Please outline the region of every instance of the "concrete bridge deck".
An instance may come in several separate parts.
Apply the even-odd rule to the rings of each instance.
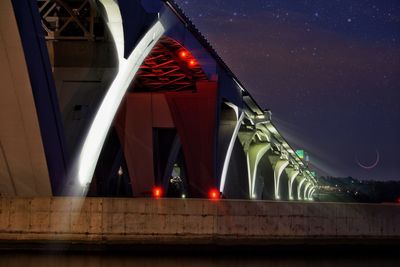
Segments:
[[[46,243],[50,242],[92,244],[120,245],[163,244],[184,245],[188,244],[237,245],[266,245],[281,244],[285,245],[312,244],[371,244],[400,244],[400,205],[380,204],[365,204],[281,202],[231,200],[212,201],[203,199],[162,199],[94,198],[53,197],[55,198],[0,198],[0,244],[19,243]]]

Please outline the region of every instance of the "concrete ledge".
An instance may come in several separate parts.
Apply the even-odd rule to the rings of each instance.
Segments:
[[[212,201],[201,199],[161,199],[109,198],[88,198],[56,197],[54,198],[0,198],[0,242],[4,243],[23,242],[21,243],[44,242],[97,244],[177,244],[251,245],[331,243],[343,244],[351,242],[362,244],[373,242],[400,244],[400,205],[372,204],[315,203],[251,201],[242,201],[230,200]]]

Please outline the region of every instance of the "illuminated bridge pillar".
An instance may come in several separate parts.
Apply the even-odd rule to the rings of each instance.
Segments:
[[[316,191],[315,187],[313,187],[311,191],[310,189],[310,193],[309,196],[310,200],[313,200],[313,196],[315,191]]]
[[[275,199],[280,199],[281,197],[280,186],[280,182],[281,176],[285,168],[288,166],[289,162],[287,159],[280,159],[273,165],[274,173],[274,191]]]
[[[313,188],[312,184],[308,189],[307,194],[307,199],[310,200],[311,200],[311,199],[310,195]]]
[[[289,200],[293,200],[293,184],[295,180],[299,173],[299,171],[293,168],[289,168],[291,169],[285,169],[287,170],[288,178],[288,194]]]
[[[308,198],[311,202],[313,200],[312,195],[312,191],[313,191],[315,187],[314,184],[312,184],[308,191]]]
[[[234,149],[235,143],[237,141],[239,129],[244,116],[243,111],[241,114],[234,112],[239,109],[234,104],[228,103],[222,103],[222,107],[219,115],[220,115],[218,134],[218,158],[218,165],[220,173],[220,192],[224,193],[227,176],[232,156],[232,153]],[[229,179],[235,178],[230,175]],[[243,177],[238,177],[239,179],[243,179]],[[232,160],[235,161],[234,157]]]
[[[312,195],[312,191],[313,191],[315,187],[316,186],[312,185],[309,190],[308,195],[309,200],[313,200]]]
[[[262,189],[263,191],[262,185],[262,181],[260,181],[256,180],[257,174],[257,169],[261,159],[267,151],[271,149],[271,145],[268,143],[253,143],[252,145],[251,143],[247,152],[248,171],[249,181],[249,192],[252,199],[261,199]]]
[[[138,43],[132,49],[131,53],[126,55],[129,50],[126,44],[129,43],[124,36],[123,19],[125,9],[121,8],[121,13],[118,4],[113,1],[105,0],[101,1],[107,14],[107,23],[116,46],[118,54],[118,62],[119,66],[117,74],[106,93],[101,104],[95,115],[83,144],[82,150],[79,155],[78,170],[78,178],[82,187],[87,186],[91,182],[94,171],[110,127],[126,92],[140,66],[165,31],[164,27],[159,20],[149,29],[145,33]]]
[[[303,198],[304,200],[308,200],[308,196],[307,193],[311,185],[312,184],[308,182],[305,186],[303,194]]]
[[[297,198],[298,200],[302,200],[301,191],[302,185],[306,182],[306,178],[304,176],[300,181],[297,188]]]
[[[310,200],[312,200],[312,195],[315,189],[315,187],[313,184],[309,189],[307,194],[307,198]]]
[[[247,152],[249,150],[244,150],[239,134],[245,112],[238,113],[239,118],[238,120],[236,114],[230,121],[224,120],[224,115],[221,111],[219,123],[220,122],[218,131],[217,156],[217,173],[220,173],[220,183],[219,187],[223,197],[234,199],[250,199],[250,190],[248,169]],[[231,125],[227,124],[228,121]]]

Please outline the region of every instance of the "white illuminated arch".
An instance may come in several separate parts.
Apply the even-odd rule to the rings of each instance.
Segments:
[[[293,200],[293,183],[296,178],[299,174],[300,172],[298,170],[294,170],[289,173],[288,187],[289,193],[289,200]]]
[[[221,179],[220,188],[220,192],[223,192],[226,180],[226,177],[230,161],[232,152],[235,142],[236,138],[237,138],[241,123],[244,117],[244,113],[242,112],[239,118],[236,123],[236,125],[229,144],[227,152],[225,158],[222,172]],[[235,105],[236,109],[235,110],[238,116],[238,109]]]
[[[124,41],[122,24],[122,20],[119,8],[116,2],[112,0],[100,0],[106,11],[108,20],[107,25],[112,35],[117,48],[119,65],[117,75],[109,88],[93,120],[85,140],[79,156],[78,167],[78,178],[81,185],[85,186],[90,183],[103,145],[110,127],[125,93],[130,84],[143,61],[150,52],[156,43],[165,31],[163,25],[158,21],[151,27],[139,42],[126,60],[123,56],[124,46]]]
[[[302,200],[301,193],[301,188],[302,184],[307,180],[305,179],[307,178],[303,177],[298,185],[297,190],[297,196],[298,200]]]
[[[258,197],[260,197],[255,194],[256,173],[257,174],[258,165],[261,159],[266,152],[270,149],[271,149],[271,144],[269,143],[259,143],[250,147],[248,152],[247,154],[247,158],[249,179],[250,193],[250,197],[254,199]],[[251,174],[250,158],[250,154],[253,153],[251,150],[254,150],[256,155],[255,159],[253,163],[254,166]]]
[[[304,196],[303,194],[304,198],[302,199],[307,200],[308,200],[308,198],[307,194],[309,187],[310,189],[311,183],[307,183],[304,190]]]
[[[284,169],[288,166],[289,162],[288,160],[279,160],[276,164],[276,165],[274,169],[274,177],[275,195],[275,199],[280,199],[280,195],[279,191],[280,187],[280,178],[282,173]]]

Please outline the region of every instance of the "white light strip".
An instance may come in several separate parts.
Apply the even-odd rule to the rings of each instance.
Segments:
[[[313,196],[315,191],[315,188],[313,188],[310,194],[310,200],[313,200]]]
[[[96,114],[85,140],[79,157],[78,168],[78,178],[81,185],[85,186],[90,183],[101,151],[109,129],[125,93],[141,64],[154,46],[165,30],[159,21],[152,26],[140,41],[127,59],[123,58],[123,34],[120,13],[115,10],[115,2],[111,0],[101,0],[106,10],[109,21],[108,25],[117,46],[119,61],[119,69],[117,74],[106,94]]]
[[[221,177],[220,188],[220,192],[224,192],[224,188],[226,180],[226,177],[233,149],[241,124],[242,121],[244,117],[244,113],[242,112],[237,122],[229,144],[227,152],[225,158],[222,172]]]
[[[247,164],[248,178],[249,194],[249,198],[253,199],[254,197],[252,193],[252,189],[251,174],[249,154],[247,152],[246,158]]]
[[[307,194],[307,192],[311,184],[309,183],[307,183],[305,187],[304,194],[304,200],[307,200],[308,199]]]
[[[312,186],[311,186],[308,191],[307,196],[308,199],[312,198],[311,197],[311,191],[312,191],[314,187]]]
[[[239,83],[235,78],[233,79],[236,84],[241,90],[242,91],[244,92],[245,90]]]
[[[309,191],[311,191],[309,195],[310,195],[310,198],[312,198],[312,195],[315,190],[315,185],[314,187],[313,185],[312,190]]]

